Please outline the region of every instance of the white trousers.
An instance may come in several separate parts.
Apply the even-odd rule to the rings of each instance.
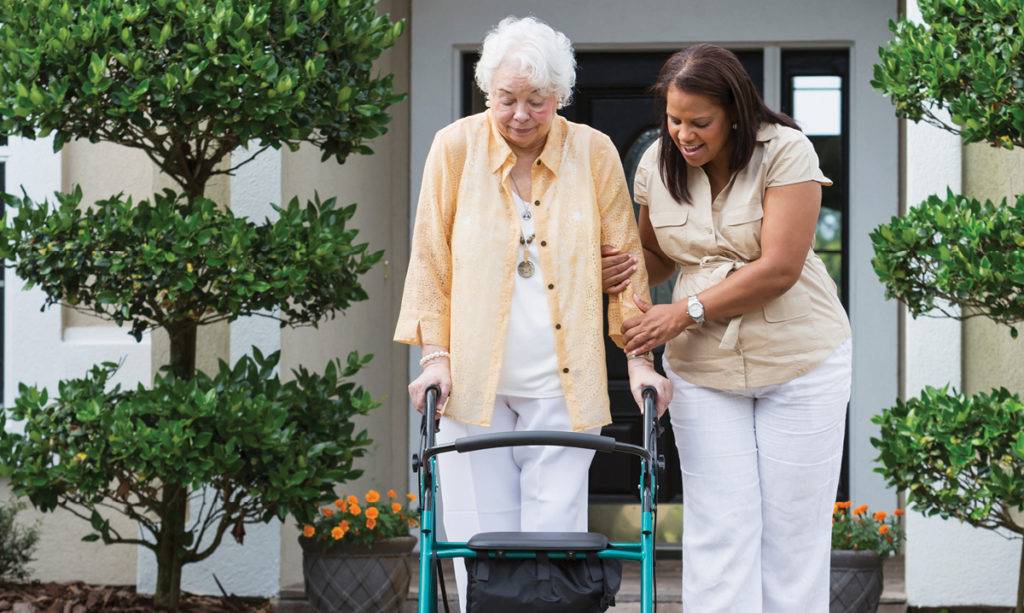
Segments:
[[[448,541],[466,541],[476,533],[502,531],[587,531],[588,472],[594,453],[590,450],[549,446],[530,446],[483,450],[462,454],[451,452],[439,456],[439,478],[445,534]],[[499,395],[496,400],[490,427],[473,426],[442,417],[437,443],[447,443],[466,436],[489,433],[538,430],[571,431],[568,411],[563,397],[545,398],[524,398]],[[455,567],[461,609],[465,612],[467,580],[464,561],[456,558]]]
[[[674,397],[670,406],[671,420],[680,458],[683,484],[683,607],[686,613],[827,613],[829,606],[831,517],[841,465],[846,413],[851,384],[851,343],[848,339],[825,362],[806,374],[781,384],[739,391],[723,391],[691,385],[665,367],[674,386]]]

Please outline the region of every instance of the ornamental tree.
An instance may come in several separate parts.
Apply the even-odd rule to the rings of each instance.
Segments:
[[[155,327],[169,332],[171,364],[149,385],[126,390],[109,383],[115,365],[98,365],[82,378],[60,383],[56,395],[24,385],[9,416],[24,422],[24,434],[0,433],[0,462],[16,490],[44,511],[62,507],[91,522],[90,539],[147,546],[158,556],[157,605],[177,609],[182,565],[208,558],[228,532],[241,542],[245,524],[308,513],[308,501],[329,496],[335,483],[359,475],[353,464],[368,442],[365,432],[357,432],[351,418],[375,406],[366,392],[348,381],[370,358],[353,354],[316,375],[301,369],[290,383],[280,383],[275,368],[279,356],[255,354],[209,374],[196,371],[196,338],[202,326],[246,316],[272,317],[285,325],[314,325],[367,296],[358,279],[380,259],[350,227],[355,205],[341,206],[332,198],[275,205],[278,219],[253,223],[203,195],[211,178],[232,173],[265,149],[311,144],[342,164],[351,153],[372,153],[366,143],[386,131],[388,107],[398,101],[390,75],[375,75],[371,65],[402,33],[403,24],[376,13],[374,0],[38,0],[0,0],[0,130],[27,138],[52,136],[55,150],[74,139],[111,142],[141,150],[178,186],[137,202],[120,194],[85,203],[80,189],[56,194],[54,203],[7,195],[14,214],[0,232],[0,254],[26,283],[45,291],[45,307],[61,305],[112,320],[137,338]],[[121,513],[139,522],[146,539],[115,532],[108,514]],[[230,155],[242,146],[256,153],[240,161]]]
[[[1024,146],[1024,2],[1017,0],[918,0],[923,19],[922,25],[903,20],[890,24],[893,40],[881,50],[872,85],[891,98],[900,117],[929,123],[960,135],[965,143],[985,143],[1007,149]],[[880,451],[881,472],[890,484],[908,492],[908,502],[924,514],[958,519],[974,526],[996,530],[1016,538],[1024,537],[1024,407],[1019,396],[1004,389],[968,396],[945,388],[926,388],[921,395],[888,408],[873,420],[882,427],[880,437],[871,441]],[[871,233],[875,254],[873,265],[889,296],[904,302],[912,316],[984,317],[1007,326],[1014,339],[1024,312],[1024,194],[995,204],[947,192],[944,196],[935,195]],[[1024,613],[1024,550],[1023,546],[1016,612]]]

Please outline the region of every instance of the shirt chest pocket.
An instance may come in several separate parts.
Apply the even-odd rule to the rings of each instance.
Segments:
[[[649,209],[650,222],[654,229],[660,249],[671,257],[678,260],[688,244],[692,245],[692,241],[688,241],[685,235],[688,229],[687,223],[690,209],[686,206],[674,206],[673,208],[659,210]]]
[[[729,206],[722,212],[719,233],[730,249],[746,261],[753,261],[761,256],[761,229],[764,212],[761,197],[758,195],[745,202]]]

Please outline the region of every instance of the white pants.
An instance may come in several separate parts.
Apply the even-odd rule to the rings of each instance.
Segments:
[[[595,451],[551,446],[530,446],[489,449],[462,454],[451,452],[438,456],[440,484],[445,533],[447,541],[466,541],[476,533],[502,531],[587,531],[588,471]],[[571,431],[568,411],[563,397],[536,399],[498,395],[496,401],[490,427],[473,426],[442,417],[437,439],[438,444],[451,442],[460,437],[489,433],[538,430]],[[455,565],[461,610],[465,611],[467,580],[464,561],[456,558]]]
[[[739,391],[723,391],[691,385],[665,367],[674,386],[674,397],[670,407],[672,425],[679,452],[684,494],[683,523],[683,606],[686,613],[825,613],[829,607],[831,516],[840,473],[846,413],[851,383],[851,344],[849,339],[818,367],[801,376],[781,384]]]

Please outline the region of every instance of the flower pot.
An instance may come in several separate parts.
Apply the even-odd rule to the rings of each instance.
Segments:
[[[410,554],[416,542],[415,538],[409,536],[381,540],[370,546],[348,544],[343,542],[323,543],[300,537],[299,541],[303,551],[303,567],[306,597],[316,613],[365,613],[381,611],[400,611],[408,592],[412,566]]]
[[[883,587],[883,560],[877,553],[870,551],[832,550],[831,555],[830,588],[830,604],[829,613],[872,613],[877,610]]]

